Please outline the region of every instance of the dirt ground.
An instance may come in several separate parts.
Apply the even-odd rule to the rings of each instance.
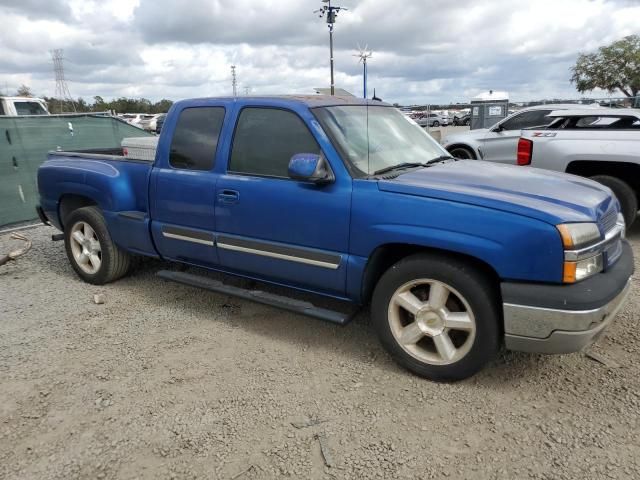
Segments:
[[[25,257],[0,268],[0,479],[244,479],[287,477],[304,479],[429,478],[476,479],[640,479],[640,332],[640,283],[636,273],[630,300],[610,329],[591,350],[601,355],[607,366],[582,354],[543,356],[506,352],[474,378],[455,384],[437,384],[417,378],[396,366],[381,348],[364,312],[345,328],[267,307],[162,281],[154,274],[166,264],[149,260],[130,277],[101,288],[80,282],[67,262],[62,242],[50,242],[53,228],[41,227],[22,232],[34,240],[33,248]],[[4,235],[0,237],[0,253],[19,243]],[[640,223],[630,235],[640,259]],[[94,304],[93,295],[104,294],[105,304]]]

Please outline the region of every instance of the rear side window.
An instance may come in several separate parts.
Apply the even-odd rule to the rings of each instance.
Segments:
[[[236,128],[229,167],[229,171],[262,176],[288,177],[288,164],[293,155],[299,153],[320,153],[320,148],[303,121],[297,115],[292,112],[279,109],[265,108],[244,108],[241,112]]]
[[[17,101],[14,104],[16,111],[17,115],[46,115],[47,113],[40,103],[37,102]]]
[[[174,168],[194,170],[209,170],[213,167],[218,140],[224,118],[225,111],[223,107],[196,107],[185,109],[180,113],[170,148],[169,163]]]
[[[550,110],[534,110],[532,111],[524,112],[515,116],[502,124],[503,129],[508,130],[520,130],[526,128],[539,127],[547,125],[551,122],[551,118],[546,116],[550,113]]]

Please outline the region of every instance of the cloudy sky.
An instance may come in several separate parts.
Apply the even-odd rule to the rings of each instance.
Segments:
[[[248,86],[252,94],[311,93],[314,87],[329,85],[327,25],[312,12],[322,4],[317,0],[0,0],[0,91],[13,93],[20,84],[29,85],[37,95],[53,95],[55,90],[50,49],[64,48],[65,69],[71,94],[90,100],[95,94],[108,98],[123,96],[176,99],[197,96],[227,95],[231,93],[230,64],[236,64],[240,93]],[[336,85],[361,94],[362,72],[355,56],[357,44],[368,44],[374,53],[369,65],[369,85],[385,100],[402,104],[462,101],[486,89],[507,90],[514,101],[543,98],[579,96],[569,81],[569,69],[579,51],[589,51],[629,34],[640,33],[640,0],[333,0],[349,10],[340,13],[335,29]]]

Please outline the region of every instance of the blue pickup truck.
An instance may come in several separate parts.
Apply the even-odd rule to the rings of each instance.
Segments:
[[[416,374],[435,380],[453,381],[473,375],[494,356],[502,344],[513,350],[549,353],[575,352],[594,341],[610,323],[628,295],[634,264],[618,202],[609,189],[590,180],[559,173],[454,159],[420,127],[391,106],[377,101],[323,95],[194,99],[177,102],[168,112],[152,162],[126,158],[121,150],[52,152],[38,171],[41,219],[62,231],[70,264],[80,277],[93,285],[111,282],[127,274],[134,256],[154,257],[263,281],[338,299],[354,307],[370,306],[372,322],[384,347],[398,363]],[[311,302],[238,287],[178,268],[158,272],[167,279],[268,304],[342,324],[349,320],[350,314],[316,306]]]

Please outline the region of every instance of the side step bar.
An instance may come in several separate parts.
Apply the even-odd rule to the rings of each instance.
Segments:
[[[351,313],[343,313],[314,306],[312,303],[257,290],[251,290],[224,284],[220,281],[188,273],[177,271],[161,270],[156,274],[163,279],[224,294],[233,296],[263,304],[273,306],[285,310],[342,325],[347,324],[356,314],[357,310]]]

